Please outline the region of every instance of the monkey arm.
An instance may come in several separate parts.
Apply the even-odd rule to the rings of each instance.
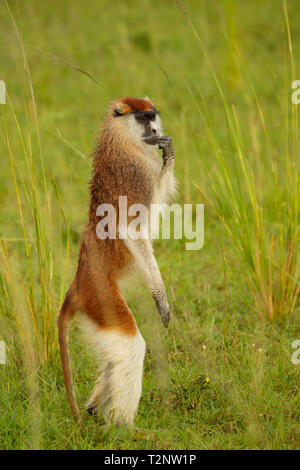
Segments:
[[[175,154],[174,151],[173,141],[172,137],[168,136],[163,136],[158,139],[158,147],[163,150],[163,155],[162,153],[163,158],[162,175],[165,173],[170,170],[172,171],[174,167]]]
[[[170,319],[170,308],[168,302],[164,284],[161,274],[154,256],[152,246],[150,240],[146,239],[138,239],[136,240],[127,238],[124,242],[134,259],[138,269],[141,273],[152,294],[152,296],[155,301],[158,312],[161,316],[165,327],[167,327]]]
[[[159,177],[159,190],[162,202],[169,202],[172,198],[176,192],[176,180],[173,173],[175,160],[175,157],[172,137],[167,136],[163,136],[158,139],[158,146],[162,151],[163,163],[161,171]]]

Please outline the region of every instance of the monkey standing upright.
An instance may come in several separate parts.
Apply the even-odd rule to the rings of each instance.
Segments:
[[[92,344],[103,365],[103,369],[87,405],[87,409],[92,414],[100,411],[106,419],[112,419],[117,423],[132,424],[140,400],[145,349],[145,342],[139,331],[132,313],[121,296],[118,281],[126,275],[131,264],[135,264],[143,276],[150,289],[163,323],[167,328],[170,316],[170,310],[163,281],[153,253],[151,239],[116,238],[98,239],[96,229],[99,219],[96,214],[97,208],[101,203],[111,204],[116,210],[117,224],[119,219],[118,206],[119,196],[127,196],[128,206],[135,204],[143,204],[151,214],[151,204],[167,203],[175,190],[175,179],[173,175],[174,155],[172,137],[162,136],[161,118],[150,99],[125,98],[112,102],[98,140],[94,154],[92,178],[90,185],[90,197],[89,220],[83,232],[76,275],[68,291],[60,312],[58,321],[61,356],[65,385],[70,406],[76,420],[81,420],[73,388],[68,345],[69,320],[73,317],[76,311],[80,311],[80,325],[87,338]],[[157,145],[162,150],[163,162],[157,150]]]

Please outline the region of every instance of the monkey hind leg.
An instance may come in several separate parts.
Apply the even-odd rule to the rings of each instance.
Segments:
[[[76,304],[76,294],[72,284],[67,294],[60,312],[58,319],[59,341],[61,358],[63,373],[67,396],[71,410],[73,414],[76,421],[80,421],[80,416],[78,407],[76,401],[73,385],[72,371],[71,370],[68,339],[69,323],[71,319],[74,315],[78,307]]]
[[[133,424],[134,417],[137,411],[142,389],[142,384],[143,364],[145,352],[145,342],[138,329],[136,328],[135,332],[129,334],[120,327],[113,329],[101,328],[92,320],[85,315],[81,315],[81,319],[80,323],[87,340],[92,343],[99,359],[102,364],[102,373],[98,379],[94,390],[87,404],[87,408],[91,415],[101,414],[106,421],[113,421],[117,424]]]
[[[98,378],[93,392],[87,403],[87,410],[89,414],[97,418],[98,421],[102,422],[103,417],[103,424],[110,420],[110,413],[113,406],[113,398],[112,377],[113,363],[111,362],[104,361],[102,374]]]

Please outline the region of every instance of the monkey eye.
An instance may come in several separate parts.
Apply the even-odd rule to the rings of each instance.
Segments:
[[[155,120],[155,116],[159,113],[157,111],[145,112],[141,111],[143,112],[137,112],[135,113],[138,120],[143,121]]]
[[[116,117],[122,116],[122,115],[117,108],[116,108],[113,113],[113,116]]]
[[[149,120],[153,119],[154,117],[155,119],[155,114],[153,113],[145,113],[144,115],[144,119]]]

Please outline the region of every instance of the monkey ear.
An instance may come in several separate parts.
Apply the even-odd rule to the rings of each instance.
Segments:
[[[115,117],[122,116],[121,110],[122,108],[122,103],[117,103],[117,104],[113,112],[113,116]]]
[[[118,110],[116,107],[113,113],[113,116],[116,117],[122,116],[122,115]]]
[[[133,111],[132,107],[127,104],[128,103],[118,102],[113,112],[113,115],[114,117],[123,116],[127,114],[132,113]]]

